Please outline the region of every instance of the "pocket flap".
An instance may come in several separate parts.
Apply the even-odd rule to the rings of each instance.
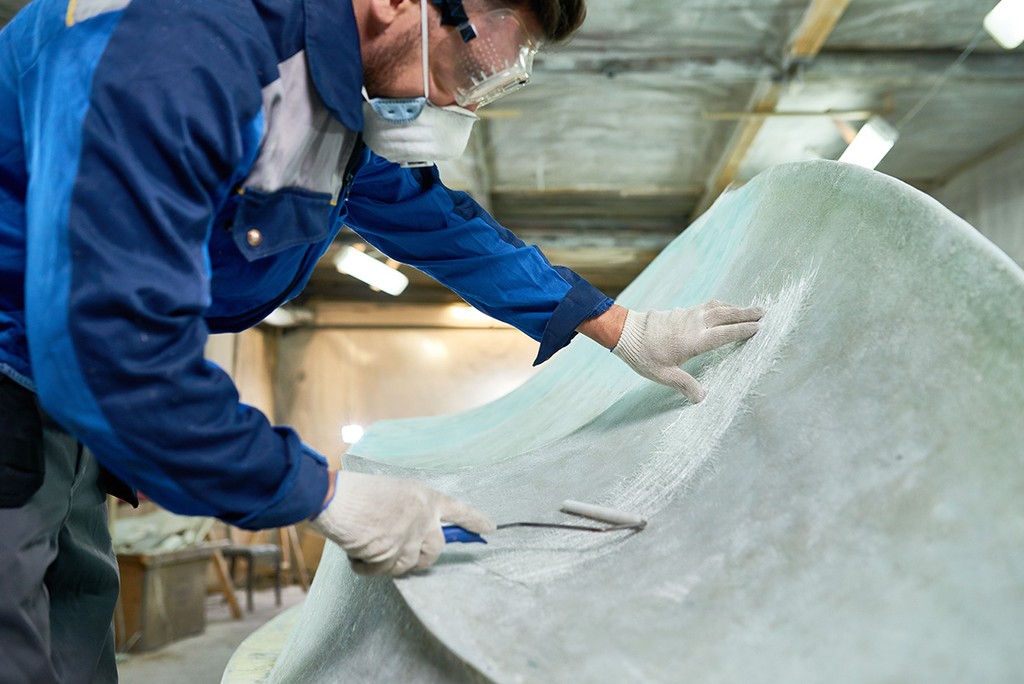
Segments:
[[[286,188],[269,193],[247,188],[241,196],[231,230],[233,239],[239,251],[250,261],[272,255],[290,247],[318,242],[326,239],[331,230],[332,201],[330,195],[293,188]]]

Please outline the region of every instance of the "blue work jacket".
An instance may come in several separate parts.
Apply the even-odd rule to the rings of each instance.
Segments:
[[[298,293],[344,223],[392,258],[428,273],[480,309],[540,341],[539,363],[570,341],[579,323],[606,310],[612,301],[570,270],[551,266],[540,252],[501,227],[466,194],[446,189],[434,170],[402,170],[362,146],[362,69],[355,17],[345,0],[135,0],[36,0],[0,32],[0,371],[37,393],[43,408],[91,449],[103,467],[174,512],[215,517],[252,529],[290,524],[316,514],[327,491],[326,462],[287,427],[272,426],[260,412],[241,403],[230,377],[202,356],[208,333],[245,330]]]

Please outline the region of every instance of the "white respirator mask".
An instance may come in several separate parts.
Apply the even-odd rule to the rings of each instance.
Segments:
[[[373,152],[387,160],[405,167],[431,166],[437,161],[446,161],[458,158],[465,151],[473,126],[479,118],[471,111],[459,106],[438,107],[429,101],[429,93],[427,0],[421,0],[422,64],[424,79],[424,96],[414,98],[369,98],[364,88],[364,141]]]
[[[364,141],[373,152],[387,160],[405,167],[429,166],[438,161],[446,161],[458,158],[465,150],[474,124],[479,118],[472,112],[459,106],[437,107],[424,98],[396,99],[375,98],[364,101]]]

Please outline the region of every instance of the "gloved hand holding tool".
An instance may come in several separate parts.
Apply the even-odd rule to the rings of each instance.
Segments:
[[[676,308],[670,311],[628,311],[620,338],[612,351],[643,377],[677,389],[695,403],[700,402],[706,396],[703,387],[689,374],[680,368],[683,363],[699,355],[728,343],[747,339],[757,332],[765,310],[759,307],[740,308],[713,299],[703,305],[687,308]]]
[[[444,548],[445,539],[440,522],[451,523],[478,534],[489,533],[495,530],[495,523],[482,513],[415,480],[345,471],[337,471],[334,493],[320,514],[310,522],[312,527],[322,535],[338,544],[348,555],[353,568],[358,574],[369,575],[386,574],[397,576],[412,570],[421,570],[432,564]]]

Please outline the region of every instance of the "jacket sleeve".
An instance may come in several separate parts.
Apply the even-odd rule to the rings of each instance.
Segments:
[[[428,274],[480,310],[497,319],[509,323],[541,343],[535,365],[541,363],[570,342],[579,323],[608,309],[613,301],[569,268],[551,265],[536,246],[528,246],[496,221],[466,193],[449,190],[440,180],[436,168],[405,170],[369,152],[355,179],[341,219],[367,241],[392,258]]]
[[[123,14],[116,11],[59,31],[22,76],[23,126],[29,152],[27,300],[27,322],[33,373],[42,406],[93,451],[99,463],[167,508],[178,513],[212,516],[253,529],[291,524],[318,512],[327,490],[326,463],[288,428],[272,427],[258,410],[240,403],[231,379],[203,356],[207,333],[203,317],[211,298],[207,241],[215,208],[255,156],[262,130],[260,87],[255,75],[269,66],[258,63],[249,36],[197,2],[168,17],[159,3],[134,3]]]

